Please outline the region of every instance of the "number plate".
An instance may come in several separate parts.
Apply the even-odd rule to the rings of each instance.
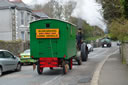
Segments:
[[[24,58],[30,58],[30,56],[24,56]]]

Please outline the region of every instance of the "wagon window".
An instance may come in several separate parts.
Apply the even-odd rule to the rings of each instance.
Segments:
[[[46,24],[46,27],[49,28],[50,26],[50,24]]]

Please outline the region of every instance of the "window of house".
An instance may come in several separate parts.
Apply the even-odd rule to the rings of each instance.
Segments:
[[[27,20],[27,25],[29,25],[30,21],[30,13],[27,13],[27,18],[26,16]]]
[[[24,25],[24,12],[21,12],[21,25]]]
[[[28,35],[30,35],[30,32],[28,32]]]
[[[35,17],[33,15],[31,18],[31,21],[34,21],[35,19]]]
[[[25,40],[25,34],[23,30],[21,33],[21,39],[24,40]]]
[[[33,17],[31,17],[31,21],[33,21]]]
[[[30,40],[30,32],[28,32],[28,40]]]

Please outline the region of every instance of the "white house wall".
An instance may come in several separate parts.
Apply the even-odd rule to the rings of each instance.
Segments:
[[[11,11],[10,9],[5,9],[7,10],[3,9],[5,10],[0,10],[0,40],[6,40],[4,41],[11,40],[12,40],[12,25],[11,27],[12,23],[11,20],[12,22]]]

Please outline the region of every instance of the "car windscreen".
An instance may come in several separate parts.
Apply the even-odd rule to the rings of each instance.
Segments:
[[[24,53],[30,53],[30,48],[29,50],[25,50]]]

